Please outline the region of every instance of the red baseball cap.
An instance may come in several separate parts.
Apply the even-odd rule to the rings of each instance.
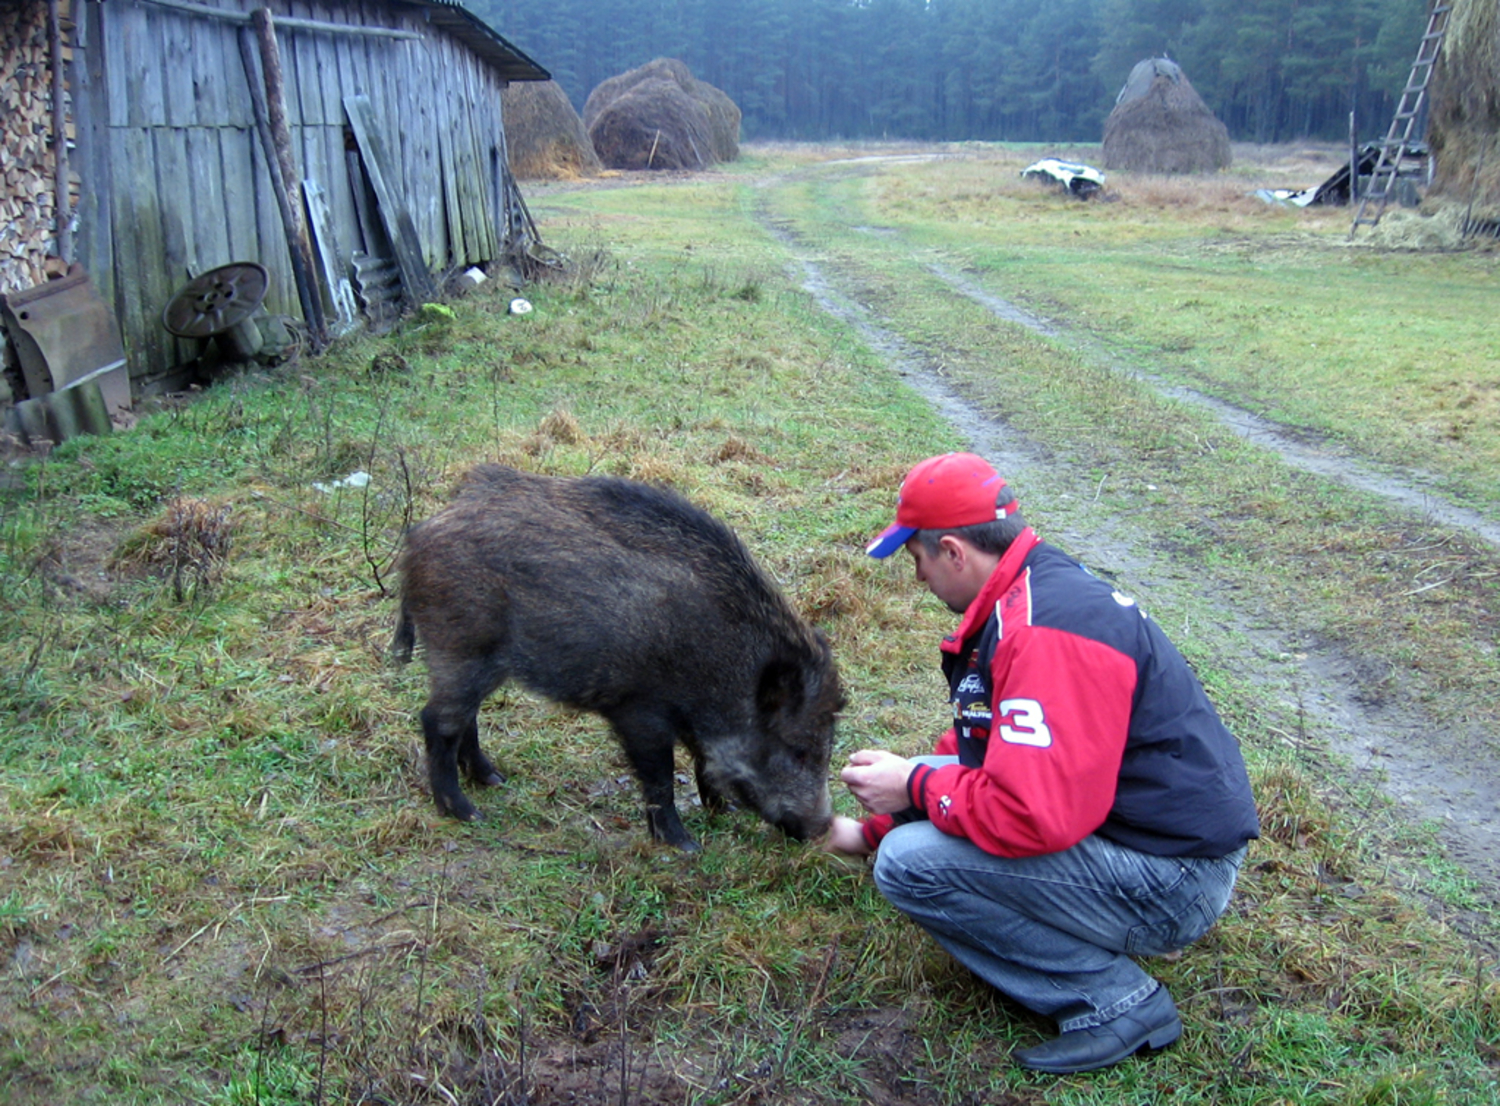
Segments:
[[[915,465],[903,480],[898,496],[896,521],[867,546],[866,552],[871,557],[884,558],[901,549],[915,532],[926,529],[953,529],[993,521],[1015,512],[1020,505],[1014,500],[1003,507],[996,507],[997,495],[1007,483],[985,460],[975,454],[954,452],[929,458]]]

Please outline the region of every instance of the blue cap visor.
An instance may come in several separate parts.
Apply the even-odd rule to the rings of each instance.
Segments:
[[[917,533],[917,528],[893,524],[870,542],[866,549],[867,556],[879,559],[890,556],[903,547],[913,534]]]

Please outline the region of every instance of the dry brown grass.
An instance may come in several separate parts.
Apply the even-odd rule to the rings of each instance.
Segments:
[[[768,456],[737,435],[730,435],[713,453],[714,463],[723,463],[733,461],[740,461],[755,464],[765,464],[770,462]]]
[[[1264,202],[1252,196],[1243,181],[1219,174],[1205,175],[1166,175],[1119,172],[1109,174],[1107,187],[1112,198],[1138,208],[1183,212],[1199,215],[1217,212],[1232,212],[1257,213],[1264,210]]]
[[[565,408],[556,408],[545,417],[538,428],[538,434],[553,441],[573,445],[580,444],[586,440],[586,435],[581,425],[575,416]]]
[[[589,440],[587,433],[573,414],[565,408],[556,408],[539,422],[535,430],[521,439],[519,449],[527,457],[533,459],[547,457],[553,454],[561,447],[574,447],[586,445]]]
[[[1019,172],[1037,158],[1038,151],[990,147],[946,150],[935,155],[931,167],[884,175],[876,180],[882,210],[911,212],[912,218],[980,228],[1003,227],[1006,233],[1025,235],[1027,227],[1051,236],[1060,210],[1086,212],[1089,225],[1125,225],[1166,214],[1184,226],[1211,219],[1220,232],[1263,228],[1271,206],[1254,194],[1258,188],[1312,188],[1337,171],[1348,153],[1331,144],[1300,143],[1283,146],[1237,149],[1234,167],[1226,171],[1191,174],[1157,174],[1121,170],[1107,172],[1103,192],[1089,201],[1074,200],[1056,186],[1022,178]],[[1303,208],[1298,214],[1298,226],[1315,232],[1348,219],[1342,208]],[[1098,147],[1048,151],[1098,167]]]
[[[1486,0],[1456,0],[1449,18],[1448,29],[1434,76],[1431,98],[1430,141],[1436,161],[1432,192],[1473,207],[1475,218],[1500,219],[1500,98],[1495,91],[1500,85],[1500,8]]]
[[[1120,101],[1106,119],[1102,148],[1106,168],[1127,168],[1149,172],[1194,173],[1227,168],[1231,162],[1231,145],[1226,127],[1209,110],[1181,71],[1174,64],[1153,58],[1136,65]],[[1151,66],[1170,66],[1170,75],[1159,70],[1151,77]],[[1144,88],[1136,87],[1150,79]]]
[[[141,528],[121,546],[112,560],[112,567],[123,569],[140,568],[169,574],[175,595],[180,602],[189,595],[207,591],[217,582],[228,559],[232,529],[230,505],[189,497],[177,497],[170,501],[162,514]]]
[[[642,482],[672,487],[681,487],[685,484],[687,469],[682,459],[665,450],[641,451],[623,463],[621,474]]]
[[[879,622],[873,616],[875,609],[884,605],[880,594],[883,581],[875,578],[863,566],[852,563],[848,556],[832,554],[818,557],[805,567],[805,573],[796,590],[797,607],[804,617],[816,624],[847,620],[852,625],[864,626]]]
[[[512,82],[502,91],[509,165],[517,177],[524,180],[574,180],[598,175],[603,167],[566,93],[553,81],[540,82]]]
[[[1402,208],[1391,208],[1384,213],[1379,223],[1367,232],[1365,239],[1369,244],[1385,248],[1430,251],[1457,249],[1463,244],[1462,226],[1465,215],[1464,206],[1435,200],[1424,202],[1420,211]]]

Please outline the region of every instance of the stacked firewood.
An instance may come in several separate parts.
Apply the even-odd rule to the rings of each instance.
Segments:
[[[48,255],[56,253],[55,200],[55,165],[52,146],[52,73],[46,0],[20,0],[19,4],[0,3],[0,294],[30,288],[46,280],[59,264],[54,255],[49,266]]]

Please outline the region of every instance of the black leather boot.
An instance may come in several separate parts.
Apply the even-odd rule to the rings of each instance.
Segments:
[[[1134,1054],[1142,1048],[1163,1049],[1175,1042],[1181,1035],[1182,1025],[1171,997],[1164,987],[1159,986],[1149,997],[1122,1015],[1098,1026],[1066,1032],[1043,1044],[1013,1051],[1012,1057],[1021,1067],[1058,1074],[1088,1071],[1110,1066]]]

